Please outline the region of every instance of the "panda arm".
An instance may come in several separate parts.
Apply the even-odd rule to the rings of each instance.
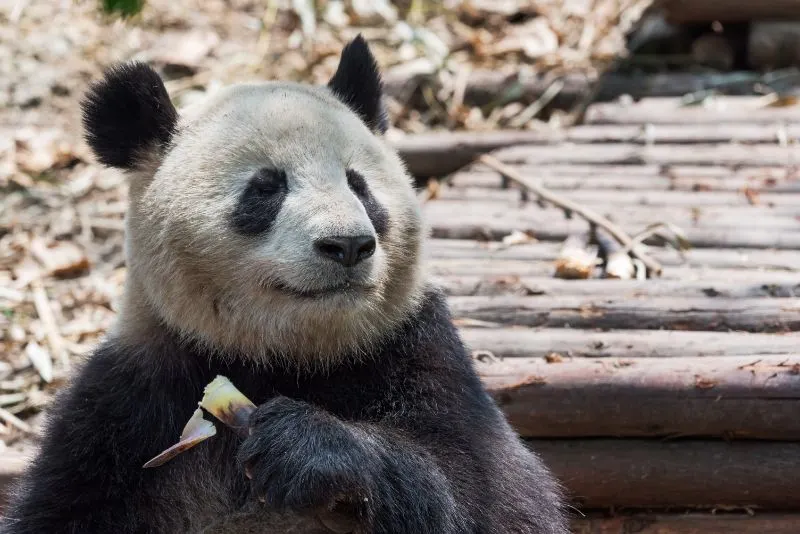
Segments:
[[[463,524],[457,517],[457,510],[449,482],[431,454],[398,428],[378,423],[346,421],[306,402],[279,396],[258,407],[251,419],[251,434],[239,448],[239,459],[245,472],[250,475],[253,495],[278,509],[322,508],[342,499],[369,527],[369,532],[376,534],[449,533],[464,532]]]
[[[142,470],[142,464],[157,451],[169,445],[180,432],[181,413],[171,413],[181,394],[179,385],[172,389],[163,387],[152,368],[158,365],[145,354],[140,355],[140,364],[126,363],[115,347],[105,346],[96,352],[70,386],[54,403],[49,424],[45,432],[40,452],[29,469],[8,510],[0,530],[6,534],[49,533],[87,534],[112,532],[122,534],[166,531],[157,523],[169,517],[159,512],[173,503],[177,493],[169,490],[169,464],[158,470]],[[141,373],[149,366],[149,373]]]
[[[480,383],[469,356],[449,318],[444,300],[434,296],[427,301],[414,323],[400,333],[374,360],[374,365],[354,374],[350,371],[328,378],[340,406],[367,402],[358,413],[340,417],[322,407],[280,396],[259,407],[252,421],[255,430],[240,448],[240,458],[251,473],[255,493],[275,505],[289,507],[326,504],[332,489],[367,499],[367,515],[372,533],[419,533],[514,532],[530,534],[567,534],[556,483],[536,457],[524,448]]]
[[[561,488],[538,457],[524,446],[482,384],[469,354],[452,322],[444,298],[433,296],[423,311],[420,325],[401,344],[404,348],[393,360],[397,362],[395,375],[389,382],[403,385],[391,390],[378,423],[373,426],[390,443],[397,434],[408,436],[408,440],[396,442],[406,454],[418,448],[425,451],[429,471],[443,474],[455,502],[455,516],[459,522],[453,532],[513,532],[523,534],[567,534],[569,530],[563,507]],[[404,490],[414,496],[415,488],[412,480]],[[416,493],[422,499],[427,495]]]

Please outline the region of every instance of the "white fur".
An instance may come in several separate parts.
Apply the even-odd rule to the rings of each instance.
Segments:
[[[145,171],[132,175],[126,241],[129,270],[125,302],[116,334],[141,340],[160,320],[215,351],[239,353],[268,363],[274,356],[299,359],[311,366],[331,364],[347,353],[364,353],[377,339],[415,310],[423,286],[419,265],[421,230],[420,212],[411,182],[399,158],[324,87],[276,83],[233,85],[183,113],[173,145]],[[363,206],[347,185],[345,171],[352,167],[364,176],[372,193],[388,212],[390,224],[386,238],[379,238],[375,255],[357,266],[353,276],[372,289],[359,293],[350,292],[318,298],[303,298],[270,288],[274,281],[301,290],[322,290],[346,281],[344,268],[318,255],[311,246],[314,238],[339,234],[375,234]],[[228,218],[254,171],[268,165],[288,172],[289,193],[271,230],[263,236],[247,237],[235,233]]]

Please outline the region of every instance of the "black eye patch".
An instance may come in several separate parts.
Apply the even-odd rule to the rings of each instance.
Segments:
[[[384,237],[388,231],[389,219],[388,212],[377,200],[371,193],[363,176],[353,169],[347,169],[346,174],[349,187],[360,200],[364,206],[368,216],[378,236]]]
[[[271,227],[281,208],[288,190],[286,175],[284,171],[266,168],[262,168],[255,173],[242,193],[231,218],[233,227],[238,233],[245,235],[256,235],[267,232]]]

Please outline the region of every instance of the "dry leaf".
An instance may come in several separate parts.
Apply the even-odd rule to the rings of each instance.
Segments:
[[[584,236],[571,236],[564,243],[555,264],[555,275],[557,278],[570,279],[587,279],[591,277],[595,267],[601,263],[600,259],[597,256],[597,247],[587,246],[587,238]]]
[[[509,234],[503,237],[502,241],[503,245],[510,246],[533,243],[537,243],[538,241],[534,236],[529,233],[521,231],[515,230]]]
[[[544,358],[547,363],[561,363],[566,360],[565,359],[562,355],[556,352],[552,352],[548,354],[544,357]]]
[[[36,238],[31,242],[30,250],[34,257],[44,266],[47,273],[56,277],[73,277],[87,272],[90,268],[90,264],[88,258],[82,249],[73,243],[68,241],[56,241],[48,243],[42,238]]]

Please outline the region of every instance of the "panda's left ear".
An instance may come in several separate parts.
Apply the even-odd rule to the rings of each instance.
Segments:
[[[388,127],[388,121],[382,98],[382,84],[377,63],[363,37],[359,34],[356,38],[344,47],[337,71],[327,85],[337,98],[353,110],[367,125],[374,133],[385,133]]]
[[[115,66],[107,70],[102,80],[93,84],[82,102],[83,120],[86,140],[102,164],[126,170],[137,170],[163,153],[173,136],[178,119],[178,114],[159,75],[147,64],[132,62]]]

